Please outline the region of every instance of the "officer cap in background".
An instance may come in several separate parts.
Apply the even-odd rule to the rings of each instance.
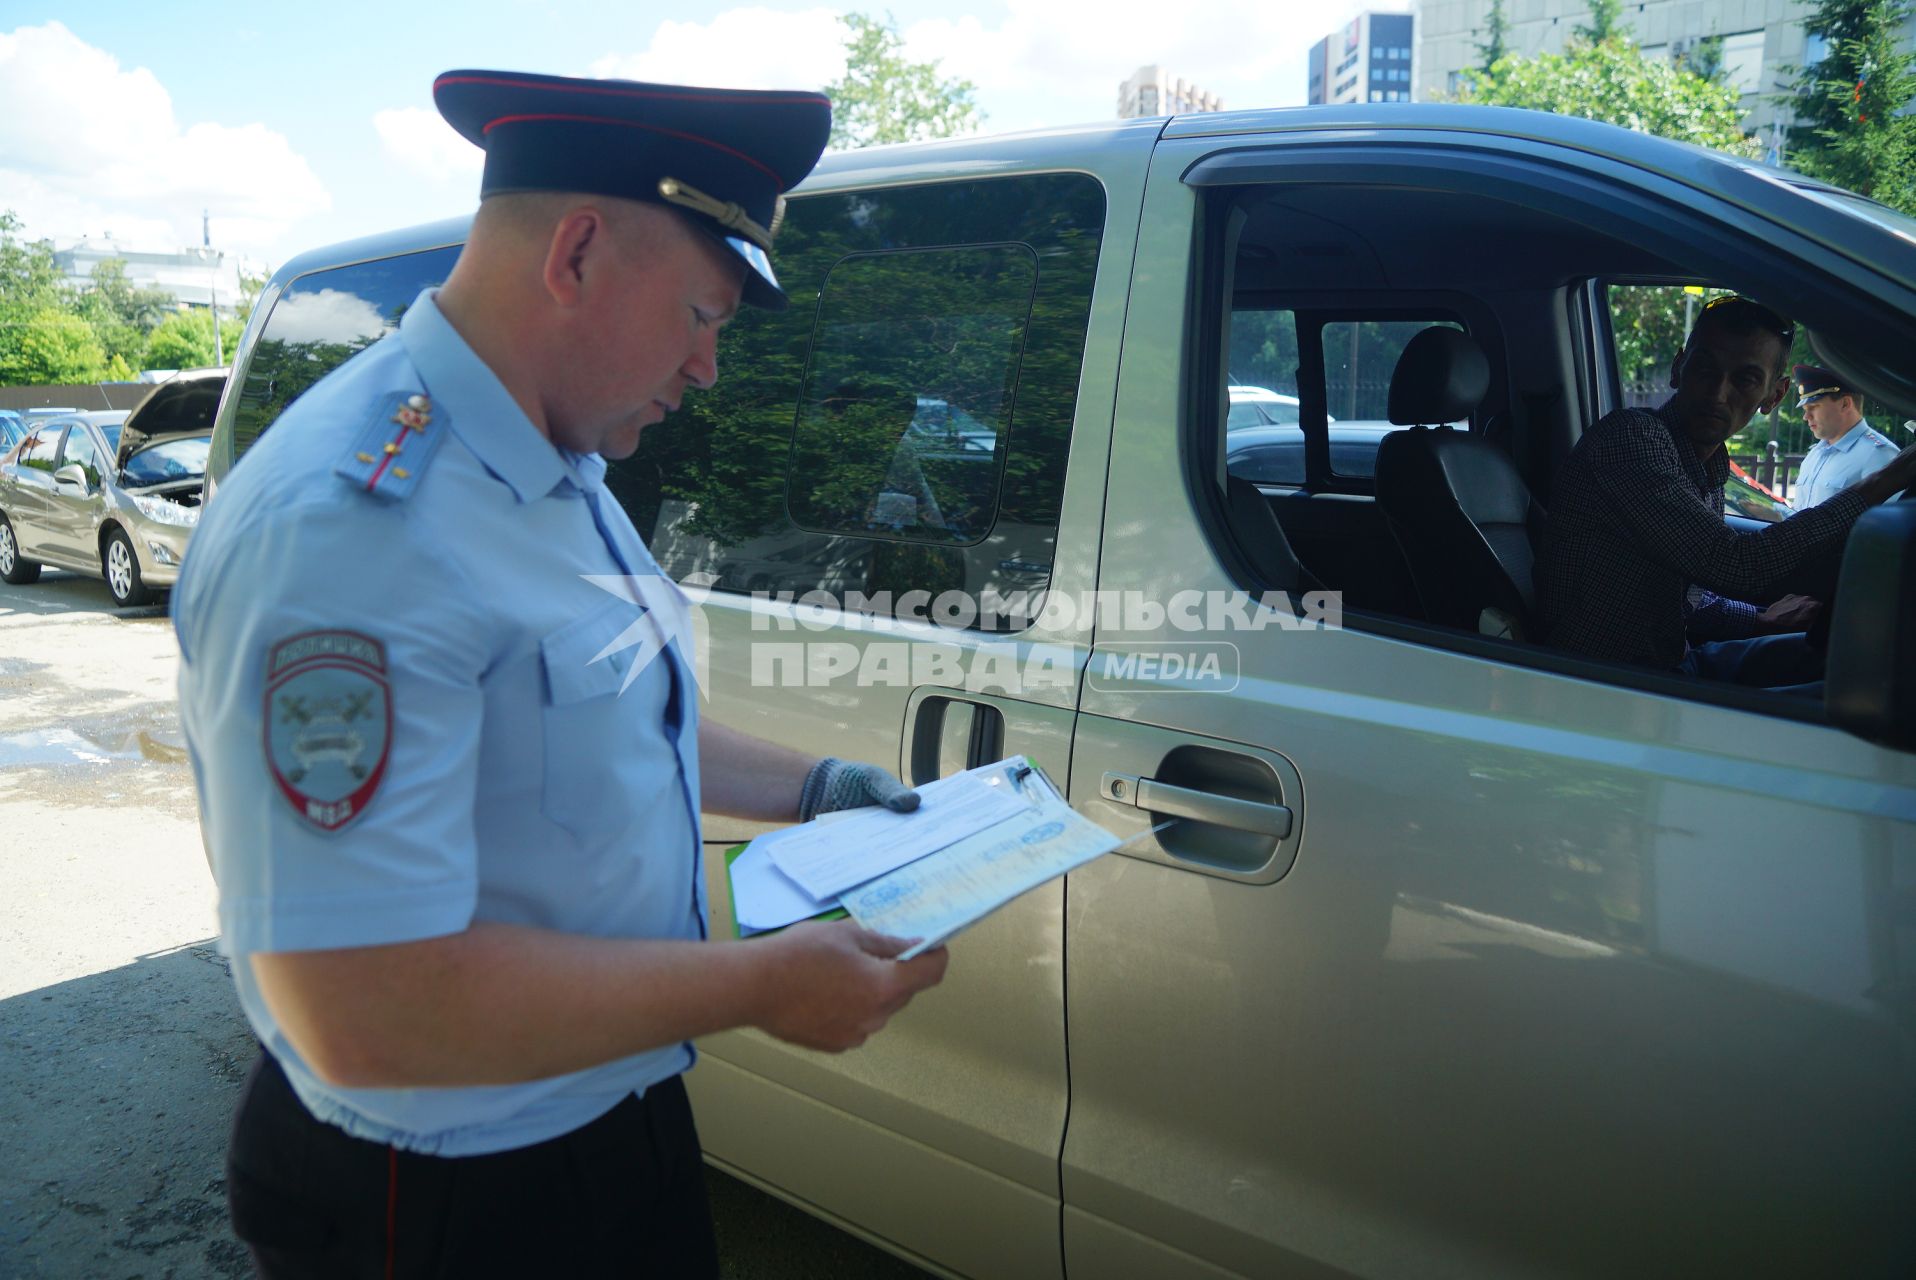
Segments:
[[[782,209],[782,194],[808,175],[824,149],[830,130],[830,102],[820,93],[716,89],[481,70],[454,70],[436,78],[435,104],[454,129],[487,152],[480,196],[523,191],[568,191],[638,200],[672,207],[746,263],[744,301],[776,309],[787,305],[768,258]]]
[[[1833,395],[1854,395],[1839,376],[1824,368],[1805,364],[1798,364],[1792,369],[1801,394],[1797,406],[1801,408],[1814,401]]]

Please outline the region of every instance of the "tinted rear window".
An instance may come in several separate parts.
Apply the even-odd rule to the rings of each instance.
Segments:
[[[247,365],[234,418],[233,459],[237,460],[298,396],[347,359],[393,331],[406,310],[422,290],[443,283],[457,257],[458,249],[451,246],[309,273],[296,279],[277,300]]]
[[[1105,207],[1101,185],[1084,175],[1057,173],[794,198],[778,242],[777,271],[794,304],[782,314],[747,308],[723,334],[716,389],[687,396],[679,412],[644,433],[637,454],[613,464],[607,478],[667,573],[678,580],[702,574],[720,591],[889,595],[896,605],[912,592],[1035,597],[1049,581]],[[1017,626],[1008,608],[979,627]]]

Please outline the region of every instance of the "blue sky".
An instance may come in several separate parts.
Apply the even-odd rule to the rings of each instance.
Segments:
[[[126,247],[159,248],[199,241],[199,209],[211,210],[214,243],[267,265],[331,241],[467,211],[476,197],[478,155],[431,111],[430,84],[439,71],[466,66],[758,87],[820,87],[841,69],[835,14],[854,7],[893,16],[913,57],[941,59],[944,71],[975,80],[988,133],[1113,116],[1118,82],[1143,63],[1156,62],[1243,108],[1301,103],[1306,48],[1359,10],[1358,0],[1222,0],[1175,7],[1158,0],[895,0],[886,7],[776,0],[674,6],[486,0],[441,4],[348,0],[296,5],[183,0],[0,1],[0,205],[19,212],[30,234],[65,241],[110,233]],[[1405,8],[1405,0],[1374,0],[1367,8]]]

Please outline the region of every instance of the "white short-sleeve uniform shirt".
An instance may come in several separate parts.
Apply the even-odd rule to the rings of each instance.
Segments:
[[[1798,510],[1818,505],[1888,464],[1899,451],[1890,440],[1869,426],[1866,421],[1860,420],[1836,442],[1818,441],[1811,446],[1797,475],[1791,506]]]
[[[604,484],[604,460],[554,448],[442,315],[430,290],[407,311],[397,332],[357,355],[299,398],[228,475],[207,507],[172,599],[182,654],[180,697],[227,950],[246,1015],[311,1112],[361,1138],[452,1156],[520,1147],[568,1132],[693,1062],[691,1046],[678,1044],[565,1076],[509,1086],[420,1089],[337,1089],[312,1074],[275,1023],[251,977],[248,953],[391,944],[453,934],[484,920],[608,937],[694,939],[705,936],[697,777],[697,689],[687,662],[684,596],[663,576]]]

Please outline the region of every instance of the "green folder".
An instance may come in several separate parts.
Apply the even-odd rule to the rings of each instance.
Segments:
[[[747,847],[747,843],[739,843],[725,850],[723,854],[728,889],[727,904],[733,938],[743,940],[771,935],[791,926],[757,932],[748,936],[742,934],[737,920],[734,899],[731,889],[731,866]],[[809,918],[817,920],[831,920],[849,918],[846,910],[841,907],[834,907]]]

